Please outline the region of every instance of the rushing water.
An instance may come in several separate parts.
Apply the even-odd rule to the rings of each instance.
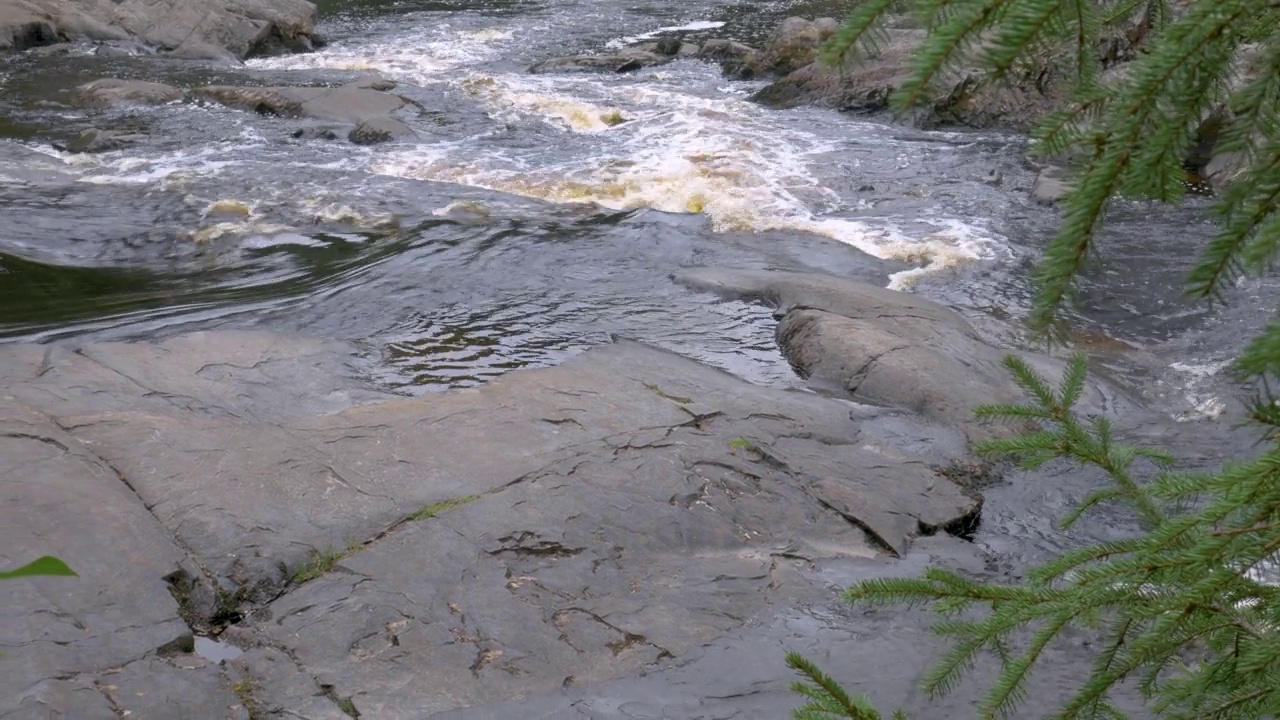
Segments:
[[[0,339],[155,336],[201,326],[260,327],[356,340],[380,355],[379,380],[408,390],[471,384],[516,367],[550,364],[619,333],[703,358],[759,382],[792,383],[792,375],[773,347],[768,311],[738,303],[712,303],[673,286],[669,272],[690,264],[821,269],[938,296],[1010,340],[1006,327],[987,318],[1017,318],[1027,305],[1024,269],[1053,228],[1053,213],[1028,202],[1022,138],[998,133],[920,132],[816,110],[772,111],[746,101],[756,84],[724,81],[713,65],[690,60],[626,75],[529,75],[527,65],[552,55],[619,44],[664,32],[757,39],[788,12],[830,12],[842,3],[648,2],[455,0],[450,2],[334,3],[320,25],[332,42],[320,53],[254,61],[240,69],[126,58],[21,56],[2,68],[0,151]],[[1200,208],[1120,207],[1111,228],[1121,258],[1085,284],[1085,314],[1100,331],[1102,356],[1138,356],[1119,370],[1202,376],[1222,358],[1185,346],[1175,358],[1148,351],[1203,327],[1206,309],[1181,300],[1176,290],[1188,253],[1209,231]],[[87,110],[71,102],[70,88],[95,76],[145,77],[187,86],[210,83],[305,84],[347,82],[372,72],[391,78],[419,109],[412,122],[422,142],[370,148],[293,136],[316,122],[278,119],[192,103],[145,109]],[[90,125],[147,131],[149,141],[124,150],[94,155],[66,155],[49,144]],[[1203,414],[1213,403],[1187,395],[1172,412]]]

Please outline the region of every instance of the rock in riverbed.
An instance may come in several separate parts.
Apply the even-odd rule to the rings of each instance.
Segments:
[[[529,68],[529,72],[536,74],[556,73],[605,72],[624,73],[671,62],[673,56],[665,55],[655,51],[637,48],[628,48],[613,53],[580,55],[551,58],[537,63]]]
[[[635,712],[694,699],[641,688],[686,683],[694,666],[723,674],[723,710],[762,681],[777,681],[769,707],[787,703],[781,656],[755,666],[767,678],[746,679],[724,653],[747,646],[764,626],[770,648],[797,627],[818,628],[807,608],[830,602],[837,569],[880,567],[887,556],[921,562],[914,547],[982,569],[981,557],[946,535],[972,530],[983,501],[951,480],[971,438],[989,432],[968,418],[977,403],[1021,399],[998,362],[1005,352],[985,343],[960,315],[921,298],[828,276],[795,273],[689,269],[677,278],[691,287],[777,306],[780,344],[798,371],[857,400],[755,386],[686,358],[625,340],[594,349],[556,368],[513,372],[481,388],[409,398],[364,388],[346,345],[248,332],[201,332],[160,342],[0,347],[0,473],[14,481],[0,487],[15,524],[5,553],[16,560],[57,553],[82,576],[17,582],[3,611],[9,652],[26,659],[0,681],[0,714],[58,711],[67,717],[180,717],[191,707],[288,713],[301,718],[489,716],[521,698],[553,713],[567,687],[596,704],[613,692],[645,699]],[[193,632],[221,632],[246,650],[220,667],[191,654]],[[1098,383],[1086,392],[1085,411],[1112,412],[1123,400]],[[1055,359],[1023,354],[1042,373],[1061,371]]]
[[[404,98],[386,91],[394,87],[394,83],[375,78],[337,87],[254,87],[208,86],[191,91],[195,97],[214,101],[227,106],[281,117],[308,118],[354,125],[347,136],[356,144],[373,144],[394,140],[416,138],[414,131],[391,115],[409,105]]]
[[[19,50],[71,40],[135,41],[175,56],[243,59],[248,57],[309,50],[313,47],[312,17],[315,9],[313,4],[303,0],[99,0],[0,0],[0,50]]]
[[[871,113],[887,110],[890,96],[909,78],[912,55],[926,37],[925,29],[888,28],[886,40],[876,55],[869,57],[857,56],[836,67],[814,62],[800,66],[755,94],[752,99],[771,107],[815,106],[860,113]],[[1050,69],[1036,76],[1013,77],[1001,82],[987,81],[980,72],[960,68],[948,72],[914,112],[913,119],[920,126],[954,125],[1026,129],[1065,100],[1069,80]],[[781,70],[792,67],[807,56],[804,51],[778,57],[791,59],[776,65]],[[794,36],[801,39],[818,34],[813,30]],[[807,44],[799,42],[784,48],[808,48]]]
[[[677,275],[679,283],[728,297],[762,301],[777,308],[780,318],[777,334],[779,345],[798,372],[825,385],[835,385],[857,401],[908,411],[946,426],[962,428],[971,439],[985,437],[995,430],[975,422],[972,411],[981,404],[1021,402],[1024,396],[1001,363],[1006,354],[1016,354],[1054,382],[1062,375],[1063,362],[1042,355],[995,348],[983,340],[965,319],[953,311],[921,297],[831,276],[803,273],[692,269]],[[1079,406],[1083,412],[1112,414],[1128,403],[1120,394],[1100,383],[1091,384]]]

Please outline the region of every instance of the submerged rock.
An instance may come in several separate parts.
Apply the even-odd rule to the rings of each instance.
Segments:
[[[76,88],[77,99],[84,104],[105,106],[129,104],[138,104],[157,105],[182,100],[185,96],[185,92],[175,87],[162,83],[134,80],[125,80],[105,78],[82,84]]]
[[[147,134],[122,132],[89,128],[82,132],[78,137],[58,148],[67,152],[80,153],[106,152],[120,149],[144,140],[148,138]]]
[[[243,59],[249,57],[312,49],[312,18],[315,6],[304,0],[125,0],[0,0],[0,49],[19,50],[68,40],[135,41],[175,56]]]

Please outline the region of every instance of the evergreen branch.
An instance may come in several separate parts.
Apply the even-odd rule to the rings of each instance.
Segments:
[[[920,102],[939,74],[954,61],[979,30],[987,26],[1004,6],[1013,0],[974,0],[966,4],[952,19],[933,29],[930,39],[913,59],[913,67],[910,76],[893,94],[893,106],[900,110],[912,108]]]
[[[856,7],[838,31],[824,44],[819,53],[819,60],[828,65],[841,65],[848,59],[856,46],[875,31],[896,0],[866,0]]]
[[[1201,297],[1219,297],[1225,284],[1232,281],[1245,271],[1245,266],[1240,257],[1253,231],[1280,204],[1280,183],[1276,179],[1280,174],[1280,140],[1270,142],[1263,152],[1265,159],[1259,160],[1222,199],[1217,210],[1227,219],[1227,225],[1203,251],[1200,264],[1193,270],[1188,279],[1190,293]]]
[[[1126,87],[1127,102],[1112,113],[1115,118],[1103,145],[1088,166],[1077,185],[1067,196],[1062,229],[1048,247],[1035,276],[1038,289],[1030,318],[1031,327],[1043,332],[1051,328],[1059,308],[1071,289],[1092,244],[1093,233],[1109,199],[1119,188],[1126,168],[1152,120],[1158,100],[1184,64],[1191,63],[1195,55],[1203,52],[1203,46],[1221,36],[1248,8],[1249,0],[1219,0],[1214,3],[1198,3],[1181,22],[1170,29],[1162,48],[1169,48],[1138,61],[1134,80]]]
[[[835,718],[845,718],[849,720],[880,720],[881,716],[870,704],[865,696],[852,697],[832,678],[824,673],[813,663],[797,653],[791,652],[786,655],[786,664],[805,678],[809,684],[799,681],[794,682],[791,690],[810,699],[809,703],[793,712],[794,720],[831,720]]]

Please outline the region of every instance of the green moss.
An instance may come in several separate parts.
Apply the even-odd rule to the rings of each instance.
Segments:
[[[470,495],[451,499],[431,504],[425,506],[409,517],[409,521],[418,521],[432,518],[442,513],[469,503],[479,498],[477,495]]]
[[[738,451],[754,451],[758,450],[756,443],[746,438],[740,437],[730,440],[728,444],[731,450]]]
[[[360,714],[353,701],[349,696],[344,698],[337,698],[336,703],[340,709],[347,715],[353,718],[359,718]]]
[[[246,678],[235,683],[232,687],[233,692],[237,697],[240,703],[244,708],[248,716],[249,720],[260,720],[264,716],[254,695],[256,689],[251,679]]]
[[[300,584],[320,577],[331,571],[337,562],[355,553],[364,547],[363,543],[352,542],[344,550],[330,550],[322,552],[316,551],[310,562],[295,571],[293,578],[294,584]]]
[[[656,395],[662,398],[676,403],[680,405],[685,405],[693,403],[693,399],[691,398],[668,394],[655,384],[646,383],[645,387]]]

